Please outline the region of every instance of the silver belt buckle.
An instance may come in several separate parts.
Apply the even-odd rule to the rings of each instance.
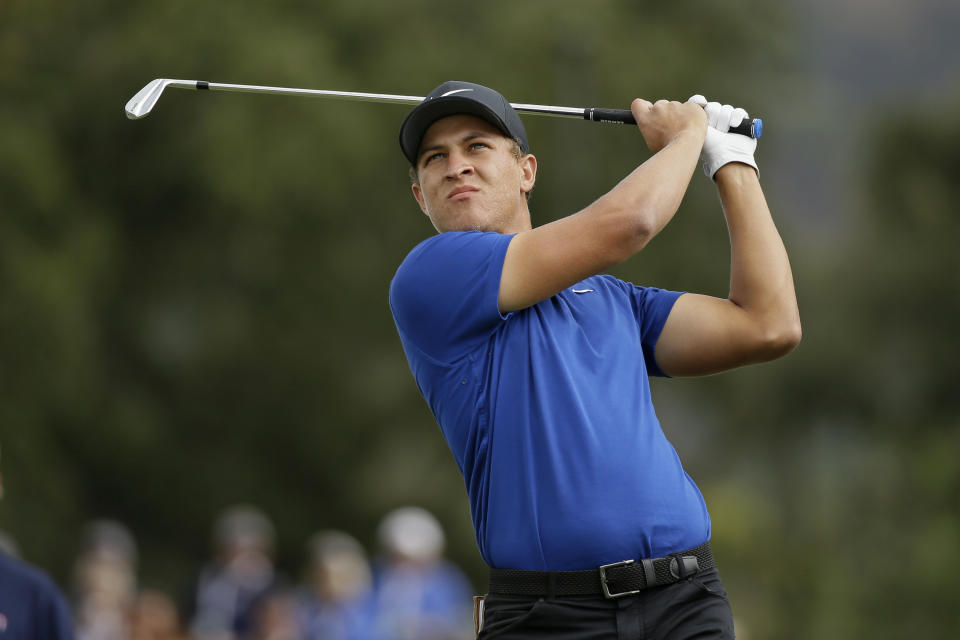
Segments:
[[[611,593],[607,584],[606,570],[611,568],[632,565],[635,561],[631,559],[599,566],[599,570],[602,592],[606,599],[614,599],[626,596],[640,593],[640,590],[627,591],[615,593]]]

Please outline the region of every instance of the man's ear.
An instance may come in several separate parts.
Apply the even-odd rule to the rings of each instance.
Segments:
[[[534,187],[536,179],[537,167],[537,159],[533,154],[528,154],[519,161],[519,165],[521,172],[521,189],[523,193],[529,193]]]
[[[420,187],[419,183],[413,183],[411,186],[414,197],[418,203],[423,213],[426,215],[427,211],[421,187]]]

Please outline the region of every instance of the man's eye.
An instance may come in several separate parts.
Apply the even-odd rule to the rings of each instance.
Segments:
[[[487,148],[487,144],[480,142],[475,142],[470,145],[470,149]]]
[[[424,165],[431,163],[433,161],[442,157],[442,153],[435,153],[426,157],[424,161]]]

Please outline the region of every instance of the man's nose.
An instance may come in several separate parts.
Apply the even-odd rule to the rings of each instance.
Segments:
[[[449,157],[448,170],[448,177],[455,178],[473,174],[474,170],[473,166],[465,156],[459,153],[451,153]]]

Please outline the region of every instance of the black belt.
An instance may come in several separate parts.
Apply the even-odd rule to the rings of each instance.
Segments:
[[[546,571],[491,569],[490,573],[489,592],[494,594],[540,596],[602,595],[609,599],[635,594],[646,588],[671,584],[702,571],[714,568],[715,564],[708,542],[695,548],[659,558],[621,561],[601,566],[596,569],[573,571]]]

